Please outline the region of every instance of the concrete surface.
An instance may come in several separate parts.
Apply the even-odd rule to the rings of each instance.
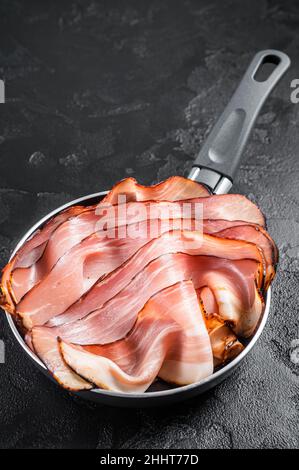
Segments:
[[[299,4],[295,1],[236,0],[226,1],[179,1],[169,0],[96,2],[92,0],[77,2],[1,0],[0,5],[0,77],[6,80],[6,103],[0,106],[0,260],[3,267],[16,241],[33,223],[50,210],[74,197],[109,188],[114,182],[127,175],[133,176],[143,183],[156,182],[171,175],[186,173],[209,130],[231,95],[255,51],[270,47],[282,49],[292,57],[292,68],[265,106],[246,151],[233,191],[247,195],[259,204],[267,218],[270,232],[279,246],[281,258],[278,275],[273,287],[273,303],[269,321],[260,341],[242,367],[224,383],[203,396],[170,408],[126,410],[95,406],[72,397],[45,378],[26,358],[9,331],[3,314],[0,319],[0,337],[6,344],[6,363],[0,365],[0,447],[115,448],[217,448],[299,447],[298,352],[294,340],[298,339],[299,221],[298,207],[299,165],[299,106],[290,102],[290,80],[299,77]]]

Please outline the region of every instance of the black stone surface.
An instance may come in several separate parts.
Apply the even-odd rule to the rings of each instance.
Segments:
[[[16,242],[31,225],[50,210],[77,196],[109,188],[114,182],[130,174],[143,183],[156,182],[172,174],[185,174],[208,132],[225,105],[255,52],[270,47],[284,50],[292,58],[292,68],[266,104],[247,147],[233,190],[247,195],[259,204],[267,217],[269,230],[279,246],[281,258],[277,278],[274,284],[270,319],[257,346],[238,371],[224,383],[203,396],[170,408],[125,410],[96,406],[73,397],[48,380],[29,362],[10,333],[3,315],[0,319],[0,337],[6,344],[6,363],[0,365],[0,448],[159,448],[225,448],[298,447],[299,384],[295,350],[290,360],[291,342],[298,338],[299,222],[298,204],[299,168],[299,106],[290,102],[290,80],[299,77],[299,2],[293,1],[138,0],[96,2],[92,0],[77,2],[0,0],[0,78],[6,79],[6,103],[0,106],[0,260],[3,267]]]

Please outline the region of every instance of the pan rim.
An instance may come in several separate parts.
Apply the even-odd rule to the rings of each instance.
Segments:
[[[195,383],[166,390],[132,394],[124,393],[101,389],[94,389],[87,391],[71,392],[86,398],[89,393],[128,400],[137,399],[145,399],[170,396],[186,392],[198,387],[199,388],[211,382],[218,383],[219,379],[227,375],[244,359],[254,346],[259,338],[266,324],[269,315],[271,299],[271,287],[268,288],[265,300],[265,307],[261,321],[256,331],[242,352],[228,364],[204,379]],[[30,236],[42,225],[53,216],[73,205],[106,195],[109,191],[102,191],[77,198],[55,209],[35,223],[23,236],[17,244],[10,257],[10,260]],[[28,347],[16,326],[12,315],[5,311],[5,315],[9,326],[12,332],[20,345],[25,352],[50,379],[54,380],[51,374],[44,364],[32,350]]]

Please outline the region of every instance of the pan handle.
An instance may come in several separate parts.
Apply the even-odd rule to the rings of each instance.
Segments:
[[[282,52],[269,49],[257,53],[250,64],[245,74],[227,106],[213,128],[194,162],[189,178],[205,184],[216,194],[227,193],[233,184],[233,179],[241,160],[241,156],[257,117],[266,99],[289,67],[291,62],[288,56]],[[263,81],[258,80],[258,73],[265,64],[272,64],[272,73]]]

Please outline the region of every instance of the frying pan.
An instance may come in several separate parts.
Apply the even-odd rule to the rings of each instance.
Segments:
[[[212,193],[219,194],[227,193],[231,188],[235,174],[241,159],[241,155],[257,117],[266,99],[290,65],[290,59],[286,54],[275,50],[264,50],[255,55],[238,87],[227,106],[214,127],[194,162],[189,178],[206,185]],[[269,288],[265,301],[265,310],[255,334],[249,339],[242,353],[228,364],[205,379],[197,383],[174,388],[167,384],[157,381],[145,394],[128,394],[98,389],[87,391],[76,392],[77,395],[95,402],[117,406],[135,407],[144,406],[154,406],[174,403],[199,394],[213,387],[229,376],[244,359],[253,347],[264,329],[269,313],[271,297],[271,292]],[[11,258],[33,233],[51,218],[63,210],[75,204],[89,205],[99,202],[108,192],[104,191],[79,198],[60,207],[43,218],[32,227],[23,237],[17,245],[11,256]],[[54,380],[44,365],[26,344],[17,327],[12,316],[6,312],[7,320],[13,334],[27,355],[44,374]],[[258,79],[258,74],[266,64],[271,64],[272,72],[263,82]]]

